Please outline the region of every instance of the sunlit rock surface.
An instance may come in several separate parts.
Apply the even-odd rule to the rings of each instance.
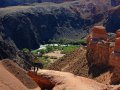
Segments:
[[[88,42],[89,42],[87,46],[87,56],[88,64],[90,69],[89,73],[91,74],[95,74],[92,76],[96,76],[98,75],[102,72],[103,72],[107,69],[108,65],[110,51],[108,50],[110,50],[109,47],[109,43],[107,41],[107,34],[105,28],[106,27],[100,26],[94,26],[91,32],[93,33],[88,37]]]
[[[107,86],[103,84],[101,84],[93,80],[78,76],[76,76],[70,73],[64,72],[55,71],[51,70],[39,70],[37,74],[33,73],[34,72],[29,72],[28,75],[32,77],[34,81],[35,80],[38,84],[39,86],[43,88],[50,89],[52,88],[52,90],[65,90],[63,89],[68,90],[103,90],[107,89]]]

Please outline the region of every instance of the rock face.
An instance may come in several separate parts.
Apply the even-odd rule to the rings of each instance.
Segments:
[[[93,27],[92,34],[89,35],[92,35],[88,37],[92,39],[88,39],[87,52],[87,58],[90,70],[90,73],[95,74],[97,74],[96,72],[98,71],[98,75],[107,71],[109,71],[113,74],[109,77],[111,77],[110,80],[110,82],[108,83],[113,84],[119,84],[120,82],[120,69],[119,71],[120,67],[120,59],[119,61],[120,55],[119,56],[120,50],[120,42],[119,31],[120,30],[116,31],[116,35],[115,46],[114,44],[111,48],[111,44],[114,42],[110,42],[108,39],[110,38],[107,39],[107,35],[104,28],[101,29],[100,27]],[[100,32],[96,33],[96,31],[97,30]],[[104,32],[104,33],[101,32],[105,31]],[[102,69],[102,73],[101,71]]]
[[[1,33],[0,36],[0,60],[5,59],[10,59],[16,61],[16,63],[20,65],[21,67],[25,69],[25,70],[30,69],[31,65],[28,64],[31,64],[34,57],[30,52],[25,52],[18,50],[18,49],[14,43],[13,44],[12,40],[6,37]]]
[[[116,38],[114,50],[111,54],[110,57],[110,61],[109,62],[112,67],[113,77],[112,75],[111,81],[113,84],[117,84],[120,83],[120,38]]]
[[[33,72],[32,71],[28,72],[28,75],[36,81],[41,88],[41,89],[56,90],[65,90],[63,89],[68,90],[118,90],[120,89],[120,85],[116,86],[112,86],[99,83],[93,80],[83,77],[79,76],[76,76],[70,73],[65,72],[61,72],[52,70],[39,70],[37,74]]]
[[[11,0],[13,1],[7,0],[1,0],[0,5],[0,7],[11,6],[20,5],[30,3],[41,2],[41,0]]]
[[[76,75],[87,77],[94,79],[102,83],[109,84],[120,84],[120,78],[119,80],[120,73],[120,69],[119,71],[120,65],[119,61],[120,45],[120,37],[118,37],[119,35],[119,31],[120,30],[116,31],[116,37],[115,36],[114,34],[114,39],[116,38],[116,40],[111,40],[111,39],[110,35],[108,38],[108,35],[106,31],[105,27],[101,26],[94,26],[92,29],[90,34],[87,39],[87,47],[81,48],[69,54],[64,56],[64,57],[59,60],[48,66],[48,69],[53,70],[64,71],[74,73]],[[112,37],[113,39],[113,36]]]
[[[105,27],[101,26],[94,26],[92,30],[92,34],[90,35],[93,37],[91,37],[94,41],[94,39],[97,40],[99,39],[103,40],[107,40],[107,31],[106,33]]]
[[[59,3],[69,1],[76,1],[74,0],[11,0],[13,1],[5,0],[1,0],[0,5],[0,7],[11,6],[15,5],[13,6],[17,5],[21,5],[26,4],[26,5],[31,3],[35,3],[48,2],[52,2]],[[106,4],[111,4],[112,6],[116,6],[120,4],[120,2],[116,0],[88,0],[90,1],[84,0],[79,0],[83,2],[85,1],[90,2],[100,3],[99,4],[101,3],[99,2],[108,3]]]
[[[105,71],[106,71],[106,70],[108,67],[109,56],[110,54],[109,47],[109,43],[105,42],[107,41],[107,34],[104,27],[102,26],[95,26],[94,28],[93,26],[91,37],[89,38],[91,38],[89,42],[88,41],[87,50],[87,58],[90,70],[89,71],[90,74],[95,74],[92,76],[96,76]]]
[[[116,38],[120,37],[120,29],[116,31]]]
[[[119,18],[120,14],[120,6],[118,6],[109,11],[110,12],[107,19],[106,24],[105,22],[106,29],[108,32],[112,32],[115,33],[119,28],[120,30],[120,21],[119,23],[120,19],[120,16]]]
[[[15,90],[32,90],[30,89],[35,90],[41,90],[37,84],[28,76],[26,72],[15,63],[11,60],[5,59],[7,60],[4,60],[0,61],[0,73],[1,71],[0,78],[0,90],[12,90],[10,89]]]
[[[4,59],[7,58],[12,59],[16,57],[17,55],[17,53],[16,53],[18,50],[15,45],[12,41],[13,40],[11,40],[3,35],[4,34],[0,33],[0,59]]]
[[[32,72],[28,72],[28,75],[32,77],[38,84],[42,89],[47,89],[51,90],[49,89],[56,90],[64,90],[62,89],[69,90],[103,90],[107,89],[107,86],[103,84],[98,83],[93,80],[88,79],[83,77],[75,76],[73,74],[69,73],[56,71],[50,70],[39,70],[37,74],[36,74]]]
[[[0,29],[6,36],[11,38],[19,49],[25,48],[34,49],[39,48],[40,43],[48,42],[50,39],[54,39],[56,40],[65,38],[66,39],[77,40],[80,38],[85,37],[85,36],[88,32],[90,27],[95,24],[99,22],[100,23],[102,23],[105,15],[104,16],[103,12],[108,10],[111,6],[109,3],[106,7],[106,3],[99,1],[99,5],[96,6],[97,2],[90,0],[88,1],[90,2],[86,3],[80,0],[81,1],[76,1],[58,4],[48,3],[44,3],[32,5],[24,6],[9,7],[3,8],[0,9]]]
[[[120,5],[120,0],[111,0],[112,7],[113,6],[115,6]]]

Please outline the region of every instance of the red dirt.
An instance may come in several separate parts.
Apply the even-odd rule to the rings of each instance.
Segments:
[[[0,61],[0,90],[30,90],[28,89],[36,90],[40,90],[40,89],[36,83],[28,76],[27,76],[26,72],[22,69],[16,64],[9,60],[2,60],[4,61]]]

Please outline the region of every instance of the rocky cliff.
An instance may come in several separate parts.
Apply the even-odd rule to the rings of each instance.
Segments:
[[[89,28],[95,24],[99,23],[100,24],[105,20],[103,19],[107,16],[103,13],[106,11],[111,7],[111,5],[101,1],[98,2],[100,3],[90,0],[87,3],[82,1],[76,1],[58,4],[48,3],[44,3],[31,5],[25,6],[20,6],[1,8],[0,11],[0,29],[8,38],[9,36],[11,40],[13,40],[16,45],[19,49],[26,48],[35,49],[39,47],[40,43],[47,42],[51,39],[56,39],[56,40],[65,38],[66,39],[71,39],[75,40],[79,39],[83,37],[89,32]]]
[[[33,3],[47,2],[52,2],[59,3],[69,1],[76,1],[74,0],[10,0],[12,1],[8,0],[1,0],[0,5],[0,7],[10,6],[21,5],[25,4],[25,5]],[[84,1],[90,2],[88,1],[92,2],[90,1],[95,2],[100,3],[101,2],[106,3],[106,1],[108,5],[108,1],[111,5],[115,6],[119,4],[119,1],[115,0],[89,0],[89,1],[87,0],[79,0],[81,1],[85,2]]]
[[[35,3],[36,2],[37,3],[42,1],[40,0],[1,0],[0,3],[0,7],[10,6],[21,5],[26,4],[26,5],[31,3]]]
[[[93,74],[93,78],[95,76],[97,76],[102,73],[105,72],[109,65],[108,63],[110,54],[109,43],[106,41],[108,40],[107,36],[107,32],[106,32],[104,27],[100,26],[97,26],[93,27],[91,35],[89,38],[90,38],[87,45],[87,57],[89,68],[90,68],[89,71],[90,74]]]
[[[87,38],[87,47],[81,48],[69,54],[64,56],[64,57],[59,60],[48,66],[48,69],[55,70],[70,72],[76,74],[74,75],[78,75],[91,78],[103,83],[108,84],[120,84],[120,77],[119,79],[120,73],[120,69],[119,71],[120,65],[119,59],[120,57],[119,55],[120,51],[120,40],[119,35],[120,37],[120,33],[119,29],[116,33],[116,37],[113,37],[117,39],[113,41],[113,39],[111,42],[111,37],[108,37],[108,35],[106,31],[105,27],[101,26],[94,26],[92,29],[90,34]]]
[[[31,64],[34,57],[30,52],[24,52],[19,50],[16,46],[11,39],[7,38],[3,33],[0,33],[0,60],[5,59],[10,59],[14,61],[23,68],[27,70],[30,69],[31,65],[29,64]]]
[[[92,74],[96,74],[98,77],[101,73],[103,73],[109,71],[110,71],[111,74],[109,83],[112,84],[119,84],[120,82],[120,69],[119,71],[120,65],[119,57],[120,47],[120,41],[119,34],[120,36],[119,30],[117,31],[116,32],[115,42],[113,42],[109,41],[109,39],[106,33],[104,28],[98,27],[94,27],[90,35],[90,37],[88,37],[87,52],[87,58],[90,72],[92,72]],[[97,71],[99,74],[97,75]],[[104,34],[103,32],[104,30]]]
[[[118,6],[114,8],[109,11],[108,18],[107,17],[105,25],[108,32],[114,32],[115,34],[116,30],[120,29],[120,21],[119,23],[120,19],[120,16],[119,18],[120,14],[120,6]]]
[[[120,69],[120,37],[117,37],[115,41],[115,46],[113,52],[111,53],[111,55],[110,55],[110,60],[109,60],[109,63],[112,66],[112,72],[113,72],[112,78],[111,78],[111,83],[117,84],[120,83],[120,70],[119,70]],[[118,34],[118,33],[117,33]],[[118,35],[117,36],[118,36]]]

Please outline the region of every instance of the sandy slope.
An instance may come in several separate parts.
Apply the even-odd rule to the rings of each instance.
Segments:
[[[14,76],[14,74],[13,74],[6,69],[1,60],[0,63],[0,90],[39,90],[41,89],[36,87],[35,89],[30,89],[22,83],[19,79]],[[26,77],[25,76],[25,78],[26,78]]]

